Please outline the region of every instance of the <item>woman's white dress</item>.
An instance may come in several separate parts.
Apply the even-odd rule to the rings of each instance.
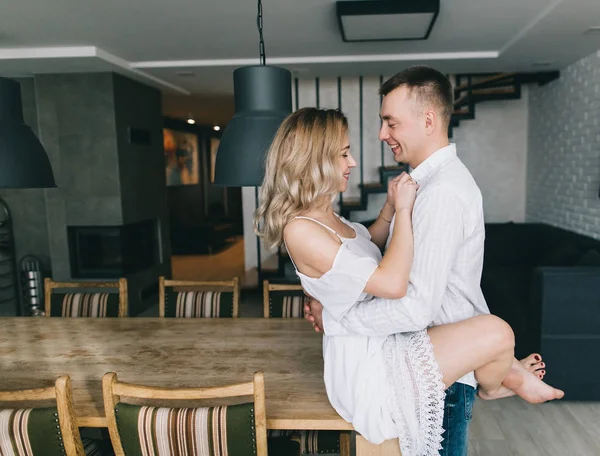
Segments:
[[[324,379],[328,397],[332,405],[342,418],[353,424],[354,429],[372,443],[380,443],[391,438],[399,438],[403,456],[438,455],[441,441],[444,401],[444,386],[441,373],[433,355],[433,350],[427,332],[422,331],[377,337],[354,336],[323,337]],[[330,270],[318,278],[311,278],[296,270],[305,291],[321,302],[325,309],[338,321],[354,304],[373,298],[362,290],[382,259],[379,249],[371,240],[368,230],[361,224],[349,222],[340,217],[342,221],[354,229],[356,236],[352,238],[341,237],[334,230],[314,219],[310,219],[334,233],[341,241],[341,246]]]

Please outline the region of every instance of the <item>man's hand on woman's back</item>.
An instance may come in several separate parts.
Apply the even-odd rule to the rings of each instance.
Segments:
[[[322,313],[323,307],[321,303],[315,299],[311,299],[308,303],[304,305],[304,315],[305,319],[311,323],[316,332],[323,332]]]

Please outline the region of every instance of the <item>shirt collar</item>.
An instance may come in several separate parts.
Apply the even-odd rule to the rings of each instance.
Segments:
[[[410,176],[417,182],[427,177],[444,164],[457,156],[456,151],[456,145],[453,143],[450,144],[436,151],[414,169],[410,172]]]

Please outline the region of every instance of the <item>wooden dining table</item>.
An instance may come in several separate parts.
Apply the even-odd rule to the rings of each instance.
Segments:
[[[50,386],[58,375],[68,375],[72,378],[76,416],[80,427],[106,427],[102,397],[101,380],[105,372],[117,372],[120,381],[175,388],[215,386],[249,381],[256,370],[265,374],[267,425],[268,429],[309,429],[353,431],[352,425],[341,418],[331,406],[327,398],[323,378],[322,336],[303,320],[238,318],[234,319],[88,318],[0,318],[0,390]],[[360,456],[399,455],[397,441],[387,441],[380,445],[372,445],[356,434],[356,454]]]

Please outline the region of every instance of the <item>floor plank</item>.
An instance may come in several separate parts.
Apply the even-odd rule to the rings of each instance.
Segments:
[[[514,456],[514,454],[509,447],[507,443],[503,440],[481,439],[476,440],[470,440],[468,454],[470,456]]]
[[[559,401],[538,405],[529,404],[518,398],[510,398],[491,402],[476,400],[470,436],[470,455],[490,455],[529,456],[600,455],[600,441],[598,432],[600,427],[600,403],[572,403]]]

